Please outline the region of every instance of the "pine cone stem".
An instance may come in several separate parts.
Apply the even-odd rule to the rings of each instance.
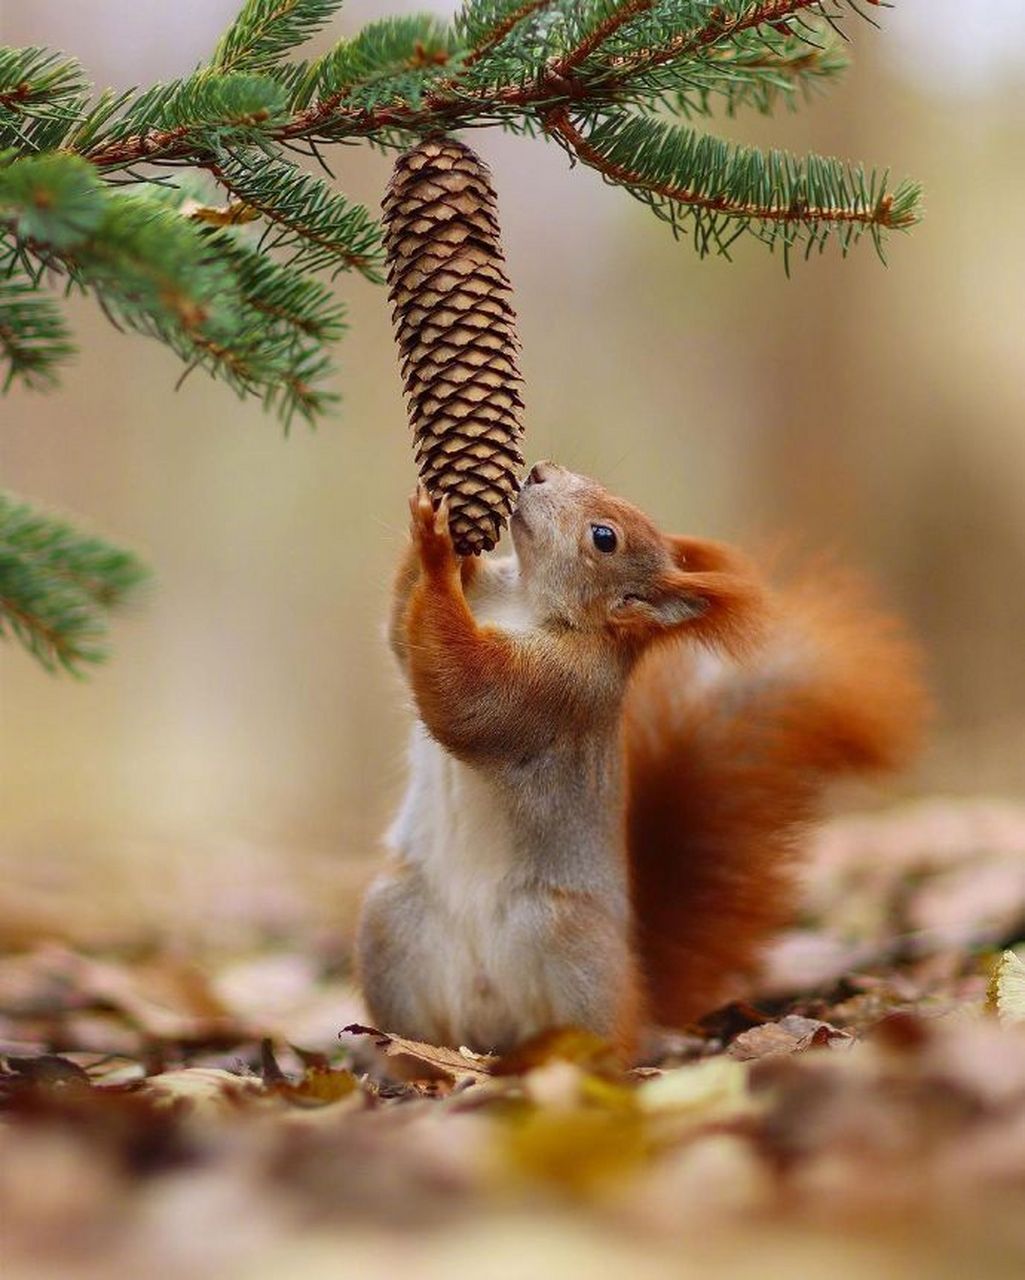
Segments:
[[[486,165],[471,149],[451,138],[432,136],[398,158],[383,204],[391,303],[420,475],[433,497],[449,496],[453,537],[459,554],[476,554],[495,546],[518,492],[523,409],[515,313],[501,245],[496,198]]]

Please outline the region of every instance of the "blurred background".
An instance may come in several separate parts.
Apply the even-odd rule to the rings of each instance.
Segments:
[[[868,570],[925,643],[939,711],[932,748],[917,773],[887,794],[1020,795],[1025,781],[1025,367],[1021,315],[1025,290],[1025,16],[1014,0],[985,0],[968,21],[956,0],[908,1],[882,14],[882,34],[852,18],[855,66],[825,99],[770,123],[748,115],[723,127],[731,137],[864,159],[925,183],[927,220],[909,236],[892,239],[885,269],[865,243],[846,264],[835,254],[795,267],[793,280],[755,243],[737,245],[737,262],[700,261],[642,207],[543,143],[479,131],[471,139],[493,166],[520,317],[528,398],[527,452],[594,474],[670,527],[756,545],[783,532],[813,546],[831,545]],[[342,278],[353,330],[340,347],[342,411],[316,434],[298,427],[288,440],[260,408],[196,374],[175,394],[180,367],[160,346],[115,332],[89,302],[72,307],[81,354],[56,394],[14,393],[0,403],[0,470],[4,485],[142,551],[156,574],[147,602],[115,627],[116,659],[86,682],[50,678],[12,645],[0,649],[0,859],[11,916],[35,930],[63,891],[89,903],[84,932],[123,911],[166,922],[201,902],[228,939],[233,927],[288,931],[302,916],[343,934],[401,784],[407,709],[380,634],[391,571],[405,536],[405,499],[414,477],[385,290]],[[119,87],[185,74],[208,53],[237,0],[0,1],[0,41],[58,47],[77,54],[99,83]],[[354,147],[331,157],[343,188],[375,208],[389,173],[389,158]],[[336,39],[376,16],[416,7],[399,0],[350,0],[331,34]]]

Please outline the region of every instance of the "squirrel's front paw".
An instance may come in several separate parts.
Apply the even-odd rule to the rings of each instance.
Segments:
[[[458,563],[449,527],[449,506],[447,497],[442,497],[436,509],[425,486],[420,484],[410,499],[411,520],[411,535],[424,571],[429,574],[435,574],[457,571]]]

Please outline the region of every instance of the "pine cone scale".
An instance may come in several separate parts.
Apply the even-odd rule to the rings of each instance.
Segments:
[[[501,352],[469,345],[464,348],[425,352],[421,350],[410,353],[402,362],[408,391],[418,384],[428,385],[436,378],[451,373],[454,377],[473,376],[482,371],[498,378],[514,378],[516,371],[514,363]]]

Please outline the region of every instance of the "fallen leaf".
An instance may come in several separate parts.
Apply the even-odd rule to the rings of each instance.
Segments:
[[[582,1101],[584,1074],[580,1067],[571,1062],[554,1060],[537,1067],[527,1073],[523,1078],[522,1084],[525,1095],[535,1106],[557,1110],[567,1110],[579,1106]]]
[[[192,221],[202,222],[215,226],[231,226],[247,223],[258,219],[261,215],[259,211],[240,200],[232,200],[225,206],[208,206],[192,198],[184,200],[179,210],[180,215]]]
[[[733,1001],[700,1018],[698,1026],[706,1036],[722,1045],[727,1044],[741,1032],[770,1020],[772,1015],[764,1012],[745,1001]]]
[[[21,967],[8,966],[0,990],[6,989],[5,1011],[24,1019],[45,1019],[51,1028],[50,1037],[69,1047],[128,1049],[117,1037],[115,1027],[108,1033],[97,1019],[102,1011],[112,1012],[139,1030],[147,1040],[181,1043],[234,1043],[255,1034],[231,1014],[215,994],[204,973],[197,966],[168,957],[131,965],[108,959],[99,959],[51,944],[19,959]],[[76,1026],[88,1032],[83,1043],[70,1032]],[[94,1021],[72,1023],[88,1016]]]
[[[517,1280],[523,1275],[646,1276],[710,1280],[827,1270],[835,1278],[923,1274],[941,1280],[985,1273],[1021,1275],[1021,1195],[1025,1182],[1025,1032],[985,1014],[983,959],[946,934],[972,868],[1022,860],[1025,814],[959,814],[952,805],[851,823],[819,874],[781,992],[770,998],[760,983],[683,1035],[652,1037],[641,1069],[619,1073],[599,1040],[555,1031],[499,1061],[366,1029],[350,974],[350,916],[338,912],[337,857],[304,888],[298,862],[256,874],[248,845],[214,883],[204,871],[186,902],[161,877],[164,928],[141,928],[133,911],[129,946],[89,927],[79,960],[54,946],[0,955],[0,1053],[16,1062],[0,1068],[0,1210],[4,1275],[85,1280],[149,1273],[323,1280],[343,1267],[357,1275],[414,1274],[426,1280]],[[1018,881],[1004,869],[964,902],[964,923],[975,929]],[[587,1252],[556,1257],[554,1236],[573,1228]],[[95,879],[82,878],[82,917],[96,908]],[[75,871],[66,857],[52,883],[63,893]],[[338,1026],[360,1023],[343,1041],[340,1062]],[[803,1053],[820,1042],[845,1052]]]
[[[491,1073],[496,1076],[518,1076],[551,1062],[570,1062],[592,1073],[620,1077],[624,1071],[622,1063],[609,1043],[593,1033],[575,1027],[560,1027],[543,1031],[527,1040],[508,1053],[498,1058],[491,1066]]]
[[[727,1051],[733,1058],[743,1061],[785,1054],[799,1053],[815,1047],[847,1047],[854,1042],[854,1036],[826,1022],[797,1015],[789,1015],[776,1022],[769,1022],[743,1032],[735,1038]]]
[[[669,1070],[641,1082],[637,1090],[638,1103],[643,1110],[657,1112],[691,1113],[703,1119],[719,1118],[742,1111],[750,1105],[748,1085],[748,1069],[740,1062],[722,1055]]]
[[[251,1101],[266,1095],[261,1083],[254,1078],[240,1076],[222,1069],[197,1067],[169,1071],[147,1078],[140,1087],[141,1094],[157,1104],[171,1106],[179,1104],[204,1110],[220,1110],[236,1107],[240,1102]]]
[[[663,1232],[678,1232],[681,1227],[704,1233],[719,1218],[742,1219],[772,1203],[773,1186],[771,1173],[752,1143],[739,1134],[716,1131],[695,1135],[681,1146],[663,1154],[638,1178],[632,1191],[626,1189],[629,1202],[643,1227]]]
[[[90,1087],[90,1077],[81,1066],[62,1056],[46,1053],[26,1057],[10,1056],[5,1060],[9,1072],[0,1072],[0,1088],[4,1085],[5,1076],[10,1088],[26,1083],[56,1086]]]
[[[265,1038],[260,1045],[263,1084],[268,1091],[296,1106],[311,1107],[325,1106],[348,1097],[359,1090],[358,1080],[350,1071],[333,1069],[325,1062],[316,1061],[313,1065],[305,1066],[302,1078],[297,1082],[290,1080],[282,1070],[276,1059],[271,1041]]]
[[[328,1055],[322,1052],[307,1049],[294,1044],[289,1044],[291,1049],[306,1068],[317,1069],[326,1069],[331,1065]]]
[[[987,992],[987,1005],[996,1012],[1002,1024],[1015,1024],[1025,1022],[1025,963],[1014,951],[1006,950],[994,966]]]
[[[261,1075],[264,1085],[268,1087],[280,1084],[287,1083],[287,1078],[277,1062],[271,1039],[266,1037],[261,1040],[260,1048],[261,1064]]]
[[[375,1048],[387,1058],[398,1077],[405,1080],[436,1081],[440,1080],[456,1085],[490,1078],[495,1059],[485,1055],[479,1055],[466,1048],[454,1049],[406,1039],[358,1024],[352,1024],[344,1028],[344,1033],[371,1038]]]
[[[498,1150],[507,1171],[515,1177],[546,1183],[575,1195],[594,1192],[604,1184],[616,1181],[641,1166],[652,1150],[652,1137],[647,1117],[637,1109],[626,1111],[583,1106],[571,1109],[530,1108],[524,1115],[514,1115],[499,1130]]]
[[[130,967],[68,953],[64,968],[79,990],[118,1009],[151,1037],[173,1041],[213,1042],[243,1038],[246,1034],[213,992],[204,975],[192,965],[167,960],[160,963]]]
[[[911,928],[926,932],[931,946],[964,948],[981,945],[992,945],[1013,936],[1025,913],[1025,858],[980,861],[970,860],[964,865],[934,876],[917,888],[909,903],[908,922]]]
[[[296,1084],[290,1084],[279,1088],[279,1092],[295,1105],[304,1106],[325,1106],[350,1097],[360,1089],[356,1078],[350,1071],[325,1067],[306,1068],[302,1079]]]

